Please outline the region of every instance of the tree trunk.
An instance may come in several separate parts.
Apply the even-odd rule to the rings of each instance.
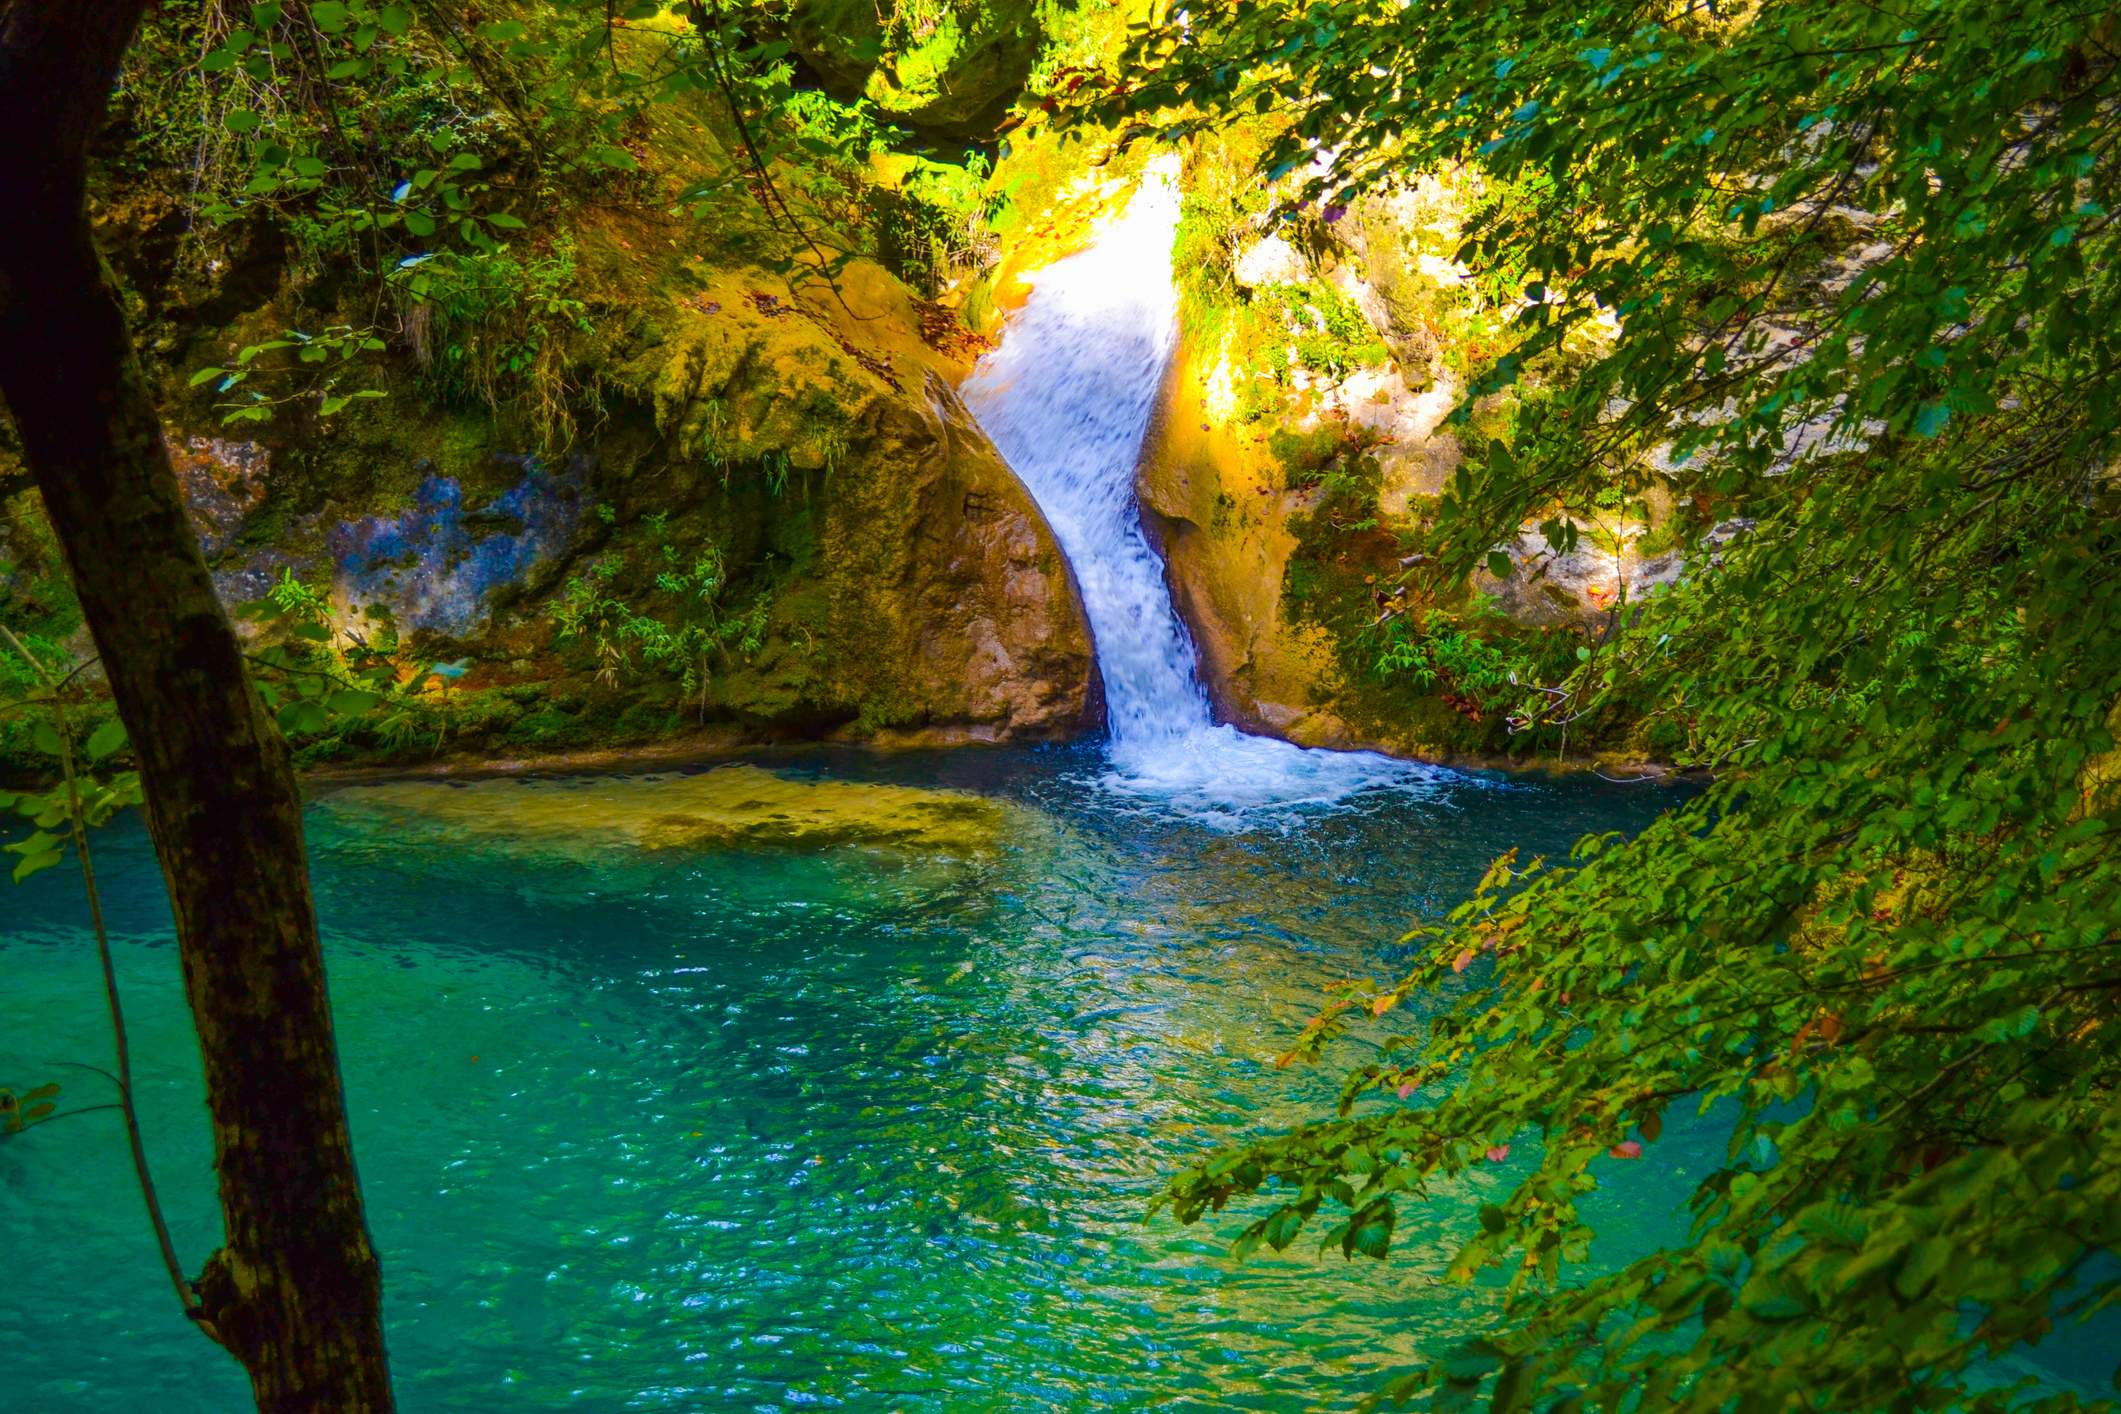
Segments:
[[[387,1411],[392,1407],[380,1317],[380,1277],[357,1186],[306,862],[298,791],[287,755],[249,681],[240,647],[212,587],[115,294],[93,247],[85,206],[86,149],[146,0],[0,0],[0,382],[141,768],[147,817],[172,902],[185,984],[203,1052],[226,1238],[199,1281],[203,1320],[248,1369],[260,1411]]]

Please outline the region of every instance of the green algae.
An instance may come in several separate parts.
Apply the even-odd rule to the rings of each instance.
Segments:
[[[348,788],[327,797],[324,808],[391,820],[410,827],[538,848],[559,844],[586,849],[621,847],[643,851],[744,849],[813,850],[853,847],[960,856],[989,853],[1024,825],[1025,810],[981,796],[898,785],[790,778],[746,764],[693,774],[536,780],[494,779],[467,783],[403,782]]]

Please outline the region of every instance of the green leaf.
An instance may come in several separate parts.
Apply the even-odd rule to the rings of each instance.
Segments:
[[[127,733],[123,723],[114,718],[102,723],[91,732],[86,740],[85,750],[91,761],[102,761],[124,748],[127,743]]]
[[[1282,1251],[1292,1244],[1301,1231],[1305,1221],[1304,1215],[1294,1206],[1285,1206],[1268,1218],[1263,1233],[1264,1239],[1273,1250]]]
[[[2018,1040],[2030,1035],[2038,1027],[2041,1017],[2040,1008],[2026,1004],[2004,1015],[1993,1018],[1979,1026],[1975,1032],[1976,1038],[1990,1044]]]
[[[1499,550],[1489,551],[1486,557],[1486,566],[1490,574],[1498,579],[1508,579],[1512,571],[1512,561],[1508,554]]]
[[[1905,1259],[1894,1276],[1894,1288],[1904,1301],[1913,1302],[1925,1294],[1953,1260],[1956,1247],[1944,1237],[1930,1237],[1919,1241],[1910,1248]]]
[[[276,721],[282,733],[291,738],[320,733],[326,729],[328,721],[323,705],[311,700],[299,699],[286,703],[276,715]]]
[[[1509,1361],[1504,1365],[1491,1398],[1489,1407],[1492,1414],[1514,1414],[1530,1408],[1533,1385],[1531,1375],[1532,1368],[1529,1362],[1519,1359]]]
[[[333,716],[348,717],[362,717],[373,711],[383,699],[376,693],[358,689],[340,689],[330,694],[325,703],[326,708]]]
[[[8,845],[5,849],[20,856],[12,872],[13,881],[19,883],[34,874],[59,863],[64,858],[64,844],[60,837],[41,830],[20,841]]]
[[[1381,1260],[1388,1254],[1396,1218],[1396,1210],[1389,1202],[1379,1201],[1364,1208],[1352,1219],[1343,1249],[1349,1256],[1358,1255]]]
[[[1504,1362],[1504,1354],[1493,1342],[1484,1338],[1476,1338],[1460,1344],[1434,1363],[1433,1370],[1445,1381],[1458,1385],[1476,1385],[1501,1368]]]

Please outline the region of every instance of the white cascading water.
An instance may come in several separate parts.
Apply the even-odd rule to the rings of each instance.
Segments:
[[[1332,805],[1373,789],[1420,789],[1445,773],[1374,753],[1307,749],[1216,724],[1196,673],[1194,647],[1173,606],[1161,561],[1142,529],[1134,482],[1143,442],[1176,338],[1177,306],[1169,259],[1180,207],[1173,166],[1154,166],[1120,218],[1109,224],[1091,247],[1032,276],[1033,293],[961,390],[967,404],[1044,512],[1080,583],[1106,691],[1111,788],[1163,803],[1214,824],[1235,828],[1292,807]]]

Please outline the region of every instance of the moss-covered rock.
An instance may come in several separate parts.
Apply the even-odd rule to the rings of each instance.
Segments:
[[[671,453],[654,484],[628,489],[629,508],[670,495],[708,500],[768,477],[766,510],[782,527],[802,530],[802,544],[784,538],[773,553],[781,579],[770,621],[776,646],[708,688],[704,700],[737,715],[803,719],[859,733],[983,740],[1064,735],[1085,724],[1094,708],[1090,638],[1063,557],[1039,511],[954,395],[949,362],[920,341],[907,295],[879,266],[857,261],[842,276],[837,297],[812,286],[803,303],[723,277],[672,315],[660,341],[614,373],[616,383],[649,403]]]
[[[259,600],[289,575],[322,594],[343,632],[370,634],[369,609],[388,610],[408,682],[448,659],[456,676],[421,691],[419,721],[347,726],[344,735],[298,743],[308,761],[591,750],[705,731],[719,742],[828,736],[912,743],[1058,738],[1092,723],[1097,705],[1090,637],[1068,569],[1038,509],[954,396],[966,348],[929,345],[934,314],[877,263],[857,260],[828,284],[693,257],[650,216],[577,230],[583,254],[577,297],[600,318],[573,356],[593,377],[597,404],[566,456],[524,454],[522,422],[436,396],[396,358],[369,370],[384,393],[328,420],[288,414],[233,436],[218,429],[209,389],[170,396],[173,456],[225,599]],[[8,609],[19,626],[66,635],[79,625],[48,553],[34,555],[35,501],[0,550]],[[291,318],[273,303],[193,339],[191,360],[214,356]],[[569,599],[586,583],[617,609],[606,633],[567,623]],[[643,651],[644,628],[684,631],[710,629],[680,660]],[[713,563],[712,604],[705,579],[672,583],[671,570]],[[54,606],[37,607],[43,581],[58,585]],[[165,387],[181,382],[183,363],[164,370]]]
[[[936,136],[971,140],[990,139],[1030,77],[1046,39],[1036,5],[997,0],[898,1],[886,8],[870,0],[796,0],[788,20],[788,41],[828,88],[847,98],[867,97],[889,120]]]

